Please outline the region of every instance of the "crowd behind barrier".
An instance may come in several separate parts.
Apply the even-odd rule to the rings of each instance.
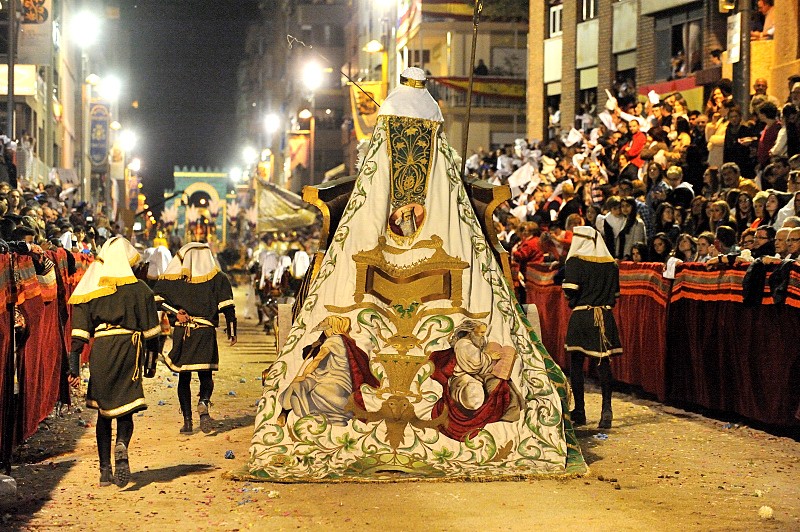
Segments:
[[[800,427],[800,351],[797,346],[800,328],[800,265],[792,264],[784,296],[776,303],[769,285],[770,271],[763,286],[761,304],[743,304],[743,286],[747,265],[712,271],[702,264],[686,263],[677,266],[674,281],[661,276],[665,265],[658,263],[636,263],[622,261],[620,265],[620,297],[614,309],[623,348],[623,356],[612,359],[615,378],[621,382],[638,387],[655,396],[662,402],[694,406],[737,415],[777,427]],[[561,367],[567,367],[569,358],[564,353],[564,340],[571,311],[559,283],[557,270],[540,264],[528,266],[526,273],[527,303],[536,304],[539,311],[544,345]]]
[[[11,429],[14,434],[6,434],[0,441],[0,452],[7,457],[10,449],[1,447],[10,443],[12,447],[33,435],[41,422],[49,415],[58,402],[69,403],[69,392],[62,366],[65,362],[71,333],[69,297],[92,260],[92,255],[83,253],[72,253],[75,264],[75,273],[69,275],[67,251],[59,248],[43,252],[56,265],[48,275],[37,275],[31,256],[15,253],[0,253],[0,328],[0,426],[5,431]],[[24,323],[16,355],[12,349],[15,318],[15,307]]]

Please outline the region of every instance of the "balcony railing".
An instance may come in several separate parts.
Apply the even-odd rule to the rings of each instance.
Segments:
[[[28,156],[24,162],[20,159],[25,155],[22,153],[17,153],[17,169],[18,173],[17,178],[20,182],[33,185],[41,183],[48,183],[50,180],[50,174],[51,168],[37,157],[33,156]]]
[[[474,76],[472,106],[478,108],[500,108],[525,110],[526,82],[523,78]],[[466,107],[469,78],[465,77],[430,77],[428,83],[428,89],[432,96],[443,105],[451,108]]]

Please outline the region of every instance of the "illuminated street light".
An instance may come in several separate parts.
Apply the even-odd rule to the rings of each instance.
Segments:
[[[128,164],[128,168],[132,171],[135,172],[139,172],[141,167],[141,161],[139,158],[135,158]]]
[[[114,120],[109,125],[110,129],[117,131],[121,130],[122,126],[121,125],[118,121]]]
[[[84,11],[76,14],[72,21],[70,33],[75,36],[76,42],[80,48],[86,48],[93,45],[98,39],[100,33],[101,21],[96,15],[88,11]]]
[[[129,130],[125,130],[120,133],[119,140],[120,146],[124,152],[128,153],[133,150],[136,144],[137,139],[135,133]]]
[[[267,133],[273,134],[279,130],[280,124],[280,119],[276,113],[270,113],[265,116],[264,122],[265,128]]]
[[[243,172],[241,168],[239,167],[233,167],[229,172],[229,176],[231,180],[235,183],[237,183],[241,181],[243,176]]]
[[[98,86],[98,93],[102,99],[110,101],[116,101],[119,97],[121,90],[121,81],[116,76],[107,76],[101,80]]]
[[[308,90],[313,91],[317,90],[321,86],[322,82],[323,69],[316,62],[312,62],[305,65],[303,69],[302,76],[303,83]]]
[[[383,43],[375,39],[373,39],[367,43],[362,49],[364,51],[371,54],[381,53],[381,81],[384,86],[384,94],[388,88],[388,51],[386,47]]]
[[[302,110],[298,113],[298,117],[301,119],[306,120],[311,118],[312,114],[310,110],[306,108]]]
[[[243,157],[245,162],[248,166],[253,164],[257,161],[258,157],[258,153],[252,146],[248,146],[243,149]]]
[[[384,51],[384,46],[379,40],[373,39],[367,43],[362,49],[366,52],[371,53],[378,53]]]

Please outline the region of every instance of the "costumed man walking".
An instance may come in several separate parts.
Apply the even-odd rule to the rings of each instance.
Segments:
[[[204,243],[195,242],[183,246],[178,252],[155,285],[156,300],[164,311],[170,312],[170,319],[173,326],[173,347],[164,357],[166,365],[173,371],[179,373],[178,397],[184,420],[180,433],[191,434],[193,430],[191,388],[191,373],[196,370],[200,383],[198,409],[201,430],[206,434],[212,431],[212,420],[209,413],[209,407],[214,385],[212,372],[219,369],[219,354],[215,329],[219,324],[219,312],[225,315],[227,336],[232,347],[236,342],[236,318],[231,285],[227,276],[221,272],[208,245]]]
[[[133,413],[147,408],[141,379],[146,371],[150,377],[154,373],[160,328],[155,300],[152,292],[144,282],[135,278],[132,268],[139,260],[139,255],[130,243],[122,237],[114,237],[104,245],[96,260],[89,267],[68,302],[73,305],[72,332],[68,380],[73,387],[78,387],[80,382],[80,356],[85,344],[94,336],[89,362],[91,374],[86,397],[87,407],[98,410],[96,433],[100,466],[100,486],[107,486],[114,483],[121,487],[126,485],[130,478],[128,451],[134,428]],[[116,419],[115,472],[111,468],[111,451],[112,419]]]
[[[602,397],[602,411],[598,428],[611,429],[613,417],[611,402],[612,390],[612,372],[609,357],[622,354],[622,349],[612,308],[619,296],[619,270],[599,232],[590,226],[574,227],[573,239],[565,265],[565,275],[562,287],[573,311],[568,325],[565,349],[571,354],[570,377],[575,403],[571,418],[574,425],[586,425],[583,369],[585,357],[589,356],[593,363],[598,363]]]

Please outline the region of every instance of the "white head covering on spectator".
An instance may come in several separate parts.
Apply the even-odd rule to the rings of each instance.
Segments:
[[[573,239],[567,256],[567,260],[573,257],[592,262],[613,262],[614,260],[607,248],[603,238],[597,230],[589,226],[578,226],[573,229]]]
[[[427,80],[425,73],[422,69],[414,67],[408,67],[400,74],[400,84],[391,91],[380,107],[378,115],[392,115],[426,119],[441,122],[445,121],[437,102],[433,98],[425,87]]]
[[[304,277],[310,265],[310,259],[309,254],[302,250],[298,250],[294,255],[290,269],[291,275],[296,279]]]
[[[259,283],[259,288],[263,289],[267,282],[271,282],[272,275],[279,263],[278,259],[279,259],[278,255],[274,251],[264,250],[258,255],[258,261],[261,266],[261,275]]]
[[[153,247],[149,247],[145,249],[140,253],[142,262],[147,263],[149,262],[153,252],[155,248]]]
[[[274,287],[280,284],[284,273],[291,265],[291,260],[288,256],[284,255],[279,258],[278,265],[273,274],[272,281]]]
[[[155,280],[165,273],[172,259],[170,251],[165,246],[159,246],[151,249],[148,261],[148,270],[147,275],[148,279]]]
[[[183,246],[169,263],[166,269],[160,278],[171,280],[177,280],[182,279],[190,283],[197,284],[210,280],[220,271],[208,244],[197,242],[193,242]]]
[[[129,241],[122,237],[114,237],[106,242],[101,249],[97,257],[91,264],[84,274],[68,302],[72,304],[84,303],[103,296],[114,294],[118,286],[136,283],[138,281],[131,268],[140,261],[139,254]]]

